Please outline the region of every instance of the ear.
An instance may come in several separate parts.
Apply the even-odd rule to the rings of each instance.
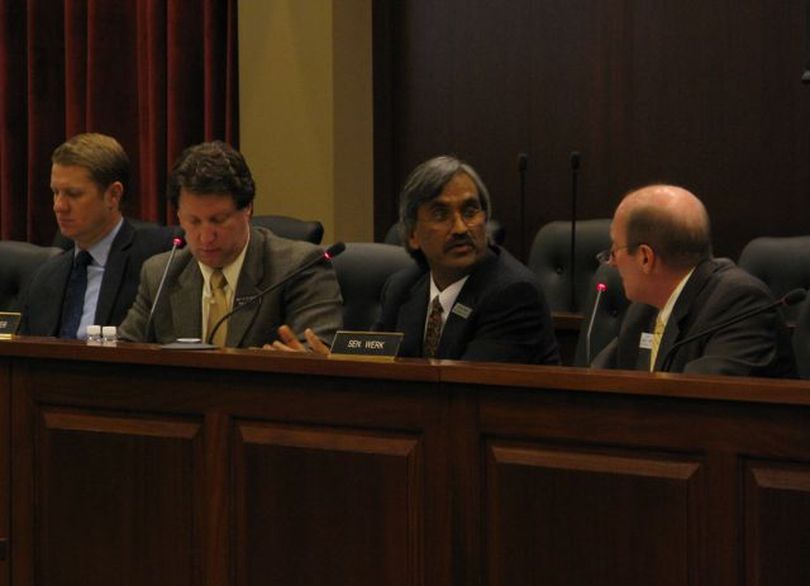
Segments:
[[[112,209],[120,209],[120,205],[124,190],[122,182],[116,181],[107,186],[106,194],[109,206]]]
[[[420,250],[420,244],[419,240],[415,235],[415,230],[411,230],[411,232],[408,238],[408,245],[411,250]]]
[[[657,258],[654,249],[646,244],[639,245],[637,257],[640,263],[642,271],[646,274],[652,273]]]

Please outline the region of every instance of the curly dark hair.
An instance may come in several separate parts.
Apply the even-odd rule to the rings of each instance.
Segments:
[[[213,141],[199,144],[186,148],[175,163],[168,180],[167,189],[167,198],[176,209],[181,188],[197,194],[227,193],[233,197],[237,209],[243,209],[251,204],[255,196],[255,183],[249,168],[242,154],[224,141]]]

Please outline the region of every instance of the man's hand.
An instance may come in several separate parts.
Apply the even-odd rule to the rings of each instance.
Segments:
[[[298,338],[287,325],[283,325],[278,328],[279,339],[270,344],[266,344],[262,347],[267,350],[289,352],[314,352],[324,356],[328,356],[330,352],[329,348],[320,340],[311,328],[307,328],[304,333],[308,347],[301,343]]]

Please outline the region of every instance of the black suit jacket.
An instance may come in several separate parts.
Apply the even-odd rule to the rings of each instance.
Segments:
[[[437,358],[463,360],[531,363],[541,364],[558,364],[560,359],[549,310],[541,289],[533,273],[500,247],[492,247],[470,275],[448,316],[437,352]],[[415,267],[403,270],[391,276],[383,289],[381,317],[374,327],[375,331],[395,331],[405,333],[398,355],[406,357],[421,357],[430,283],[430,273],[424,268]]]
[[[759,280],[729,262],[706,260],[696,266],[676,302],[662,338],[656,360],[655,370],[661,370],[668,354],[671,354],[666,371],[749,376],[795,377],[795,364],[789,335],[780,310],[774,309],[744,320],[670,351],[677,342],[726,321],[751,309],[763,307],[774,301],[769,289]],[[653,331],[658,309],[645,304],[633,303],[628,307],[618,335],[593,361],[593,367],[649,370],[650,350],[638,347],[642,333]]]
[[[137,230],[125,219],[111,246],[99,293],[94,323],[101,325],[120,325],[136,296],[141,266],[147,258],[171,248],[172,232],[169,228],[146,228]],[[50,259],[35,273],[24,296],[23,315],[20,332],[27,335],[44,336],[58,336],[63,301],[74,255],[74,248],[70,249]]]

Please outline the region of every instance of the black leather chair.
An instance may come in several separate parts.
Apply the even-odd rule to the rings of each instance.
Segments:
[[[792,341],[797,365],[797,370],[800,377],[804,379],[810,379],[810,295],[798,307]]]
[[[620,275],[614,267],[602,263],[596,270],[586,291],[587,297],[583,307],[583,318],[578,339],[574,361],[574,366],[589,366],[594,357],[614,338],[618,335],[624,314],[629,304],[629,300],[625,297]],[[591,326],[591,318],[593,314],[593,309],[597,296],[597,286],[600,282],[607,287],[602,294]],[[592,330],[588,344],[588,329]]]
[[[380,300],[383,286],[390,275],[397,271],[408,267],[415,266],[415,262],[401,246],[377,243],[346,243],[346,250],[332,261],[338,278],[343,298],[343,310],[344,330],[366,331],[376,322],[380,312]]]
[[[321,222],[313,220],[307,221],[291,217],[279,215],[254,215],[251,220],[253,225],[268,228],[277,235],[288,239],[306,241],[316,244],[320,244],[322,240],[324,232],[324,228]]]
[[[746,245],[739,258],[738,265],[761,280],[769,287],[776,298],[781,297],[793,289],[799,288],[810,289],[810,236],[797,236],[795,237],[765,237],[755,238]],[[800,306],[794,306],[783,309],[788,323],[793,323],[797,318]]]
[[[500,224],[497,220],[492,219],[488,221],[487,228],[491,241],[498,245],[503,245],[506,237],[506,228]],[[386,244],[399,245],[403,245],[399,232],[398,223],[394,223],[389,229],[386,234],[384,241]]]
[[[591,291],[589,284],[600,263],[595,258],[600,251],[610,247],[610,219],[579,220],[576,225],[576,256],[574,281],[576,285],[576,294],[572,305],[571,290],[572,283],[571,266],[571,223],[566,221],[554,221],[542,226],[538,231],[531,246],[527,265],[538,277],[552,311],[581,312],[585,307]]]
[[[6,240],[8,241],[0,241],[0,311],[20,311],[21,295],[35,271],[50,258],[63,252],[61,248],[40,246],[26,242]]]

